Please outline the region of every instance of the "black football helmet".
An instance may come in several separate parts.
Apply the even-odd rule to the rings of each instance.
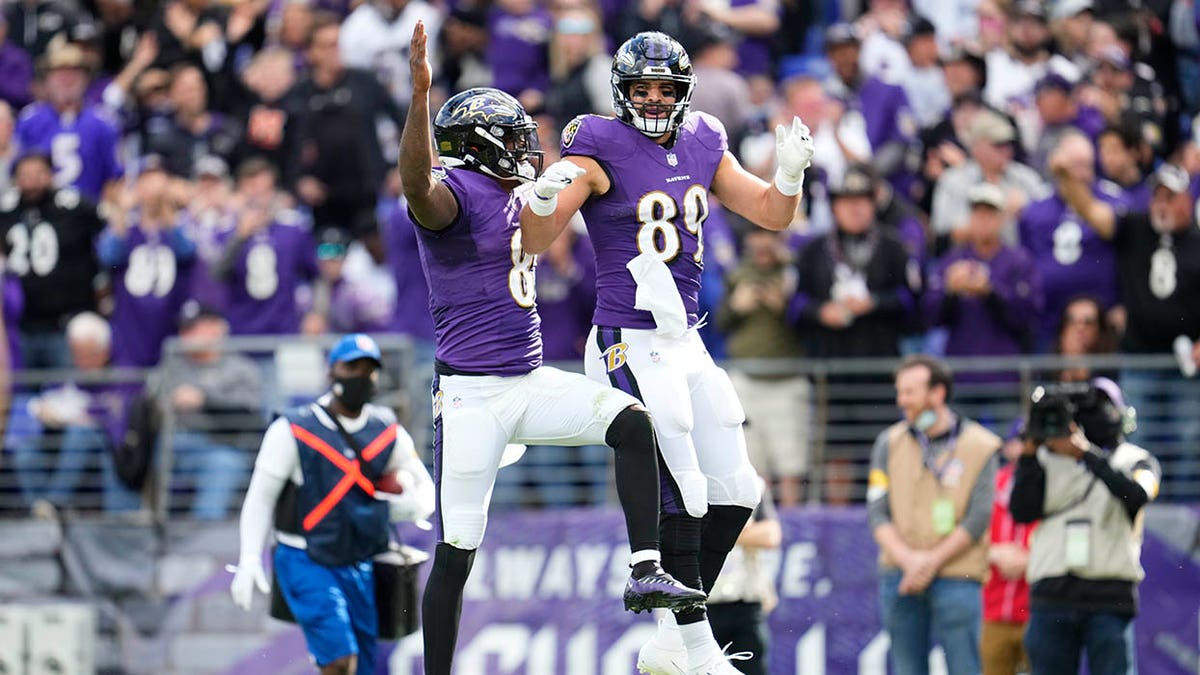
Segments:
[[[633,126],[647,136],[658,137],[675,130],[683,121],[688,112],[696,80],[689,57],[680,43],[662,32],[642,32],[627,40],[616,52],[611,69],[611,77],[614,111],[620,120]],[[631,87],[636,81],[667,80],[674,82],[676,87],[676,98],[668,116],[648,118],[643,114],[645,105],[632,102],[629,96]]]
[[[461,166],[488,174],[498,178],[534,181],[542,169],[543,155],[538,141],[537,124],[516,99],[500,90],[492,88],[471,88],[450,98],[440,109],[434,120],[434,136],[438,152],[445,166]]]

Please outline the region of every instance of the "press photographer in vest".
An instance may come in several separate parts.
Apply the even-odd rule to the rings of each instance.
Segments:
[[[1025,643],[1034,675],[1072,675],[1079,672],[1081,652],[1085,650],[1091,675],[1127,675],[1134,667],[1133,621],[1137,608],[1137,584],[1145,577],[1140,562],[1143,507],[1157,495],[1161,474],[1158,462],[1148,451],[1123,439],[1135,427],[1134,411],[1126,406],[1120,387],[1104,377],[1089,382],[1049,385],[1034,390],[1027,430],[1030,439],[1016,469],[1009,507],[1016,522],[1041,521],[1032,535],[1027,573],[1031,608]]]
[[[381,354],[376,342],[366,335],[354,334],[342,337],[329,354],[330,391],[315,402],[288,412],[274,421],[266,431],[241,513],[240,558],[231,588],[235,603],[249,610],[254,589],[270,591],[260,558],[274,519],[276,543],[273,560],[276,581],[289,610],[304,632],[309,651],[323,675],[374,674],[378,628],[372,558],[389,548],[389,522],[424,519],[434,511],[434,484],[417,454],[409,434],[398,425],[392,410],[369,404],[378,384]]]
[[[952,387],[952,374],[942,362],[925,355],[908,356],[895,372],[896,400],[905,418],[880,433],[872,451],[867,499],[869,524],[880,549],[879,593],[883,622],[891,641],[892,672],[898,675],[928,674],[929,653],[935,641],[943,646],[949,673],[979,673],[980,665],[981,584],[988,571],[988,536],[1000,438],[977,423],[958,415],[948,404]]]

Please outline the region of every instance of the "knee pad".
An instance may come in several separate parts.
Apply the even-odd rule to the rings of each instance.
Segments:
[[[487,521],[486,511],[478,508],[464,506],[445,509],[441,517],[443,530],[442,538],[445,543],[455,548],[465,550],[473,550],[479,547],[483,538]]]
[[[763,484],[761,479],[749,463],[745,461],[733,473],[721,476],[709,476],[707,480],[708,496],[709,503],[716,505],[738,506],[753,509],[760,503]]]
[[[745,413],[728,374],[722,369],[714,365],[706,370],[701,376],[699,384],[699,394],[703,396],[716,423],[723,427],[736,427],[745,422]]]
[[[671,472],[671,476],[678,487],[683,501],[683,506],[687,514],[694,518],[702,518],[707,512],[709,500],[709,482],[703,474],[698,469],[675,472]]]
[[[661,437],[677,437],[689,434],[693,430],[694,420],[690,393],[685,376],[672,372],[656,373],[639,380],[639,386],[644,404],[651,412],[655,429]]]

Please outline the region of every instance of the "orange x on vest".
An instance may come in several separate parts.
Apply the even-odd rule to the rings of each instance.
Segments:
[[[291,428],[296,439],[320,454],[344,472],[344,476],[334,487],[302,521],[304,531],[311,531],[345,496],[356,484],[370,496],[374,497],[375,489],[374,485],[361,471],[361,465],[358,459],[347,459],[339,451],[311,432],[293,423]],[[361,451],[362,460],[370,461],[393,442],[397,434],[398,425],[390,425]]]

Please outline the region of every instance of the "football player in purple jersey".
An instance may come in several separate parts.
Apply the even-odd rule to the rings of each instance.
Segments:
[[[400,172],[430,293],[429,304],[435,323],[434,452],[439,538],[423,601],[425,675],[450,675],[464,588],[485,529],[494,480],[508,443],[576,446],[604,443],[613,448],[616,483],[630,539],[632,572],[623,597],[628,610],[693,607],[705,601],[703,592],[684,586],[662,570],[658,548],[658,461],[651,417],[636,398],[578,375],[542,366],[542,345],[535,299],[535,257],[523,249],[518,215],[541,166],[535,123],[516,100],[497,89],[473,88],[449,98],[434,120],[436,146],[443,166],[434,171],[431,153],[428,94],[432,82],[424,26],[418,23],[412,36],[410,61],[414,94],[401,141]]]
[[[777,170],[772,185],[745,171],[729,151],[725,130],[715,117],[688,110],[696,79],[688,55],[676,39],[651,31],[631,37],[618,49],[611,68],[615,118],[585,115],[570,122],[562,133],[562,160],[549,167],[535,183],[534,194],[520,215],[524,252],[542,252],[557,237],[577,210],[583,213],[597,257],[597,305],[585,363],[587,374],[636,396],[651,410],[666,470],[661,473],[663,567],[687,584],[711,589],[725,559],[760,498],[759,481],[748,459],[742,428],[744,413],[725,371],[716,366],[698,335],[700,282],[704,258],[702,229],[709,212],[710,191],[730,210],[767,229],[785,230],[793,220],[814,147],[807,128],[799,118],[776,128]],[[715,641],[702,608],[688,608],[660,622],[658,635],[639,653],[639,670],[656,675],[678,673],[716,675],[737,673]]]

